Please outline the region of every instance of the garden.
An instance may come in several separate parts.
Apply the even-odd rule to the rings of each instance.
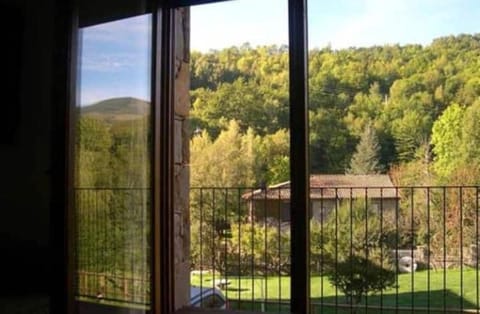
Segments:
[[[373,295],[369,294],[357,305],[349,304],[344,294],[330,282],[326,276],[312,276],[310,289],[312,305],[318,313],[342,313],[342,311],[351,312],[351,307],[358,307],[357,312],[363,312],[368,309],[369,313],[377,311],[384,313],[399,311],[418,312],[425,311],[431,313],[448,311],[457,312],[461,309],[476,309],[479,300],[478,291],[478,274],[476,269],[468,267],[463,269],[425,270],[409,273],[398,274],[395,278],[395,284],[389,288]],[[218,273],[191,275],[191,285],[210,287],[221,278],[231,283],[222,290],[233,308],[260,310],[275,312],[288,309],[290,298],[290,276],[269,276],[265,277],[257,276],[239,276],[225,277]]]

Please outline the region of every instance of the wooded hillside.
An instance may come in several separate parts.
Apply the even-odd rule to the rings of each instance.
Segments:
[[[450,180],[455,172],[477,169],[480,157],[476,152],[480,143],[479,119],[480,105],[480,34],[443,37],[436,39],[428,46],[414,45],[394,45],[336,50],[328,48],[309,51],[309,87],[311,163],[313,173],[343,173],[349,171],[356,147],[367,128],[371,128],[378,143],[378,170],[387,171],[400,168],[402,173],[410,169],[416,178],[403,178],[412,184],[419,180],[418,168],[432,180],[432,176],[441,181]],[[257,149],[264,152],[257,154],[256,169],[264,169],[264,176],[257,171],[252,181],[258,183],[264,180],[272,184],[288,177],[288,156],[288,47],[271,46],[254,48],[246,45],[205,53],[193,52],[191,56],[192,88],[192,130],[206,131],[192,141],[192,163],[196,162],[195,154],[202,155],[202,163],[207,162],[204,153],[225,131],[256,140]],[[260,147],[262,140],[271,141],[271,137],[287,137],[279,141],[287,146],[274,145],[275,151]],[[200,176],[198,184],[207,178]],[[234,128],[230,120],[236,120]]]
[[[475,184],[479,182],[480,146],[480,34],[444,37],[436,39],[428,46],[414,45],[393,45],[335,50],[328,48],[309,51],[309,76],[310,140],[312,173],[331,173],[390,172],[400,184],[447,183]],[[206,53],[191,52],[191,131],[191,186],[254,186],[277,183],[289,179],[289,134],[288,49],[284,46],[253,47],[245,45]],[[130,161],[149,161],[148,150],[139,146],[148,142],[148,103],[130,98],[119,98],[82,108],[78,142],[84,155],[80,156],[80,166],[90,164],[99,176],[83,171],[79,185],[119,184],[122,170],[137,166]],[[128,158],[119,157],[122,151],[132,155]],[[113,168],[115,173],[108,175]]]

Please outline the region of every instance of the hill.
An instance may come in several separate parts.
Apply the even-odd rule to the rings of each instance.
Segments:
[[[128,97],[123,97],[119,98],[115,98],[109,99],[87,106],[81,108],[82,115],[93,117],[112,123],[137,119],[148,116],[150,112],[150,103],[140,99]]]

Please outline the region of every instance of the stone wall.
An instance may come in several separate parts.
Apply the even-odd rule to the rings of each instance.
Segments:
[[[175,88],[174,92],[175,102],[175,150],[174,154],[175,170],[174,186],[175,194],[175,209],[174,207],[175,221],[174,231],[175,241],[175,306],[177,309],[189,304],[190,284],[190,267],[189,260],[190,248],[189,225],[189,150],[189,138],[188,116],[190,105],[189,91],[190,87],[189,58],[189,48],[190,34],[189,27],[190,21],[189,8],[176,9],[175,16]]]

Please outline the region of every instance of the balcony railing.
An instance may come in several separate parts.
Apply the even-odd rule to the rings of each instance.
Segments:
[[[76,295],[79,299],[98,302],[139,306],[149,305],[150,300],[150,248],[149,238],[150,230],[149,217],[150,189],[142,188],[82,188],[75,190],[76,212],[76,279]]]
[[[311,189],[311,223],[310,227],[311,259],[311,300],[315,312],[360,311],[424,311],[437,312],[478,311],[479,299],[478,254],[477,244],[479,239],[478,216],[479,188],[474,186],[442,187],[423,187],[332,187]],[[191,241],[192,285],[218,286],[224,292],[232,307],[251,310],[287,311],[290,294],[290,211],[303,209],[290,208],[290,190],[286,188],[252,189],[235,188],[191,188]]]
[[[314,312],[472,312],[479,312],[480,287],[478,247],[479,237],[479,186],[442,186],[410,187],[335,187],[311,189],[310,255],[311,259],[311,301]],[[303,209],[290,208],[289,188],[256,189],[252,188],[203,188],[190,189],[191,284],[195,286],[216,287],[224,294],[231,308],[259,311],[280,312],[289,310],[290,288],[290,211]],[[94,300],[101,299],[129,303],[145,303],[148,299],[149,274],[147,265],[148,255],[145,250],[139,251],[136,247],[145,248],[144,237],[139,230],[146,230],[146,215],[135,215],[137,206],[143,206],[145,194],[142,190],[83,189],[76,191],[79,227],[78,233],[78,258],[77,295]],[[126,230],[129,240],[112,237],[110,230]],[[130,199],[119,208],[117,199],[121,197]],[[132,223],[144,229],[127,227]]]

